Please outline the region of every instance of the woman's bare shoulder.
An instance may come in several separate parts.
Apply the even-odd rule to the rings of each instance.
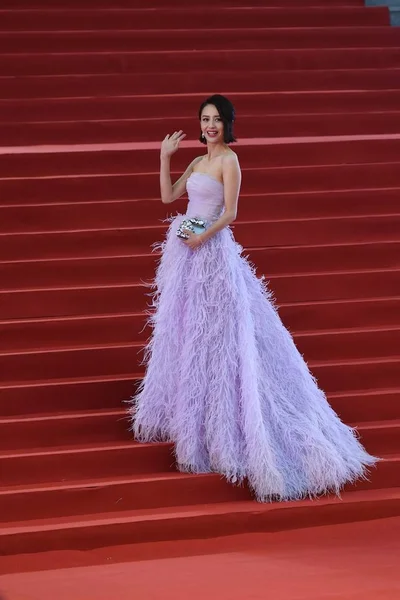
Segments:
[[[236,152],[231,149],[229,149],[229,150],[224,156],[225,159],[232,160],[238,160],[238,156]]]
[[[222,164],[223,170],[227,169],[232,170],[232,169],[240,171],[239,157],[238,156],[235,152],[231,150],[231,151],[227,153],[223,156]]]

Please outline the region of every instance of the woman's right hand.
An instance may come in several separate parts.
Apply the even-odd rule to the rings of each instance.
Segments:
[[[175,132],[171,135],[167,135],[162,142],[161,147],[161,157],[169,157],[173,155],[178,149],[180,143],[186,135],[182,130]]]

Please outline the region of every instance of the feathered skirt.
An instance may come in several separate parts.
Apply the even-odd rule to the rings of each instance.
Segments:
[[[232,482],[247,481],[259,501],[313,497],[331,491],[338,493],[344,484],[366,476],[366,467],[373,465],[377,459],[369,455],[358,441],[356,432],[341,421],[329,404],[279,316],[266,283],[258,277],[228,228],[219,232],[194,252],[175,235],[183,216],[179,216],[172,221],[165,240],[159,247],[162,253],[153,284],[151,315],[152,334],[145,351],[145,376],[131,406],[132,428],[138,441],[170,441],[174,443],[178,469],[195,473],[218,472]]]

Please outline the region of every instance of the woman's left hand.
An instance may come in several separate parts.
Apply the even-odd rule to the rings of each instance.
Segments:
[[[197,249],[198,248],[202,245],[204,241],[202,237],[202,234],[196,234],[190,231],[186,230],[189,236],[187,240],[183,240],[185,244],[193,250]]]

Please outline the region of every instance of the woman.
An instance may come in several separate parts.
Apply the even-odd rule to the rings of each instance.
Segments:
[[[236,218],[241,176],[238,158],[228,145],[235,140],[233,133],[234,109],[229,100],[215,94],[201,105],[199,113],[201,132],[200,141],[207,145],[207,153],[195,159],[176,183],[171,185],[170,160],[185,135],[181,130],[165,137],[161,147],[160,185],[162,202],[169,205],[187,190],[189,199],[186,215],[174,218],[161,248],[162,254],[154,283],[152,334],[145,356],[146,373],[131,410],[134,434],[139,441],[174,441],[178,469],[195,473],[219,472],[232,482],[247,480],[259,501],[313,497],[328,491],[339,492],[345,483],[365,476],[366,467],[377,462],[359,444],[354,430],[343,424],[328,403],[279,317],[264,281],[257,278],[228,227]],[[191,230],[190,218],[195,218],[195,231]],[[201,230],[201,220],[206,222],[205,230]]]

